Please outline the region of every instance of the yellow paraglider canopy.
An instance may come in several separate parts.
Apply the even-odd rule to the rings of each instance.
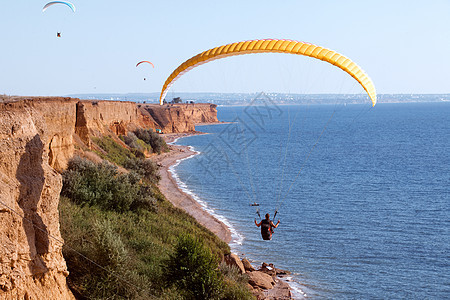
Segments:
[[[263,39],[261,40],[255,40],[233,43],[213,48],[196,55],[183,63],[179,67],[175,69],[165,82],[160,95],[160,104],[162,105],[165,97],[169,89],[174,82],[185,73],[194,68],[200,65],[214,60],[231,56],[258,53],[284,53],[302,55],[318,59],[333,64],[349,74],[360,83],[370,97],[373,106],[376,104],[377,98],[375,87],[372,81],[366,73],[355,63],[348,58],[332,50],[308,43],[296,41],[279,39]]]

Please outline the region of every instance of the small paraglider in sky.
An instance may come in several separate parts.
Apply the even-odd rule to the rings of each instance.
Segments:
[[[144,63],[148,63],[149,64],[154,68],[153,62],[152,64],[150,61],[141,61],[137,63],[136,66],[137,68],[140,64]],[[145,81],[146,79],[144,76],[143,80]]]
[[[51,2],[47,2],[49,3],[45,4],[42,11],[45,12],[49,7],[54,5],[57,4],[62,4],[68,6],[74,13],[76,9],[74,5],[74,4],[71,3],[66,1],[53,1]]]
[[[54,1],[50,2],[47,2],[49,3],[45,4],[42,10],[42,12],[44,12],[50,7],[54,5],[64,5],[68,7],[75,13],[76,8],[75,7],[71,2],[63,1]],[[58,31],[57,34],[57,38],[61,38],[61,32]]]
[[[152,64],[150,61],[141,61],[137,63],[136,66],[137,68],[140,64],[144,63],[148,63],[149,64],[154,68],[153,62]]]

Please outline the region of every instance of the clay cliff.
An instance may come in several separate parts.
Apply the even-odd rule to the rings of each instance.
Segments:
[[[71,108],[62,101],[60,109],[62,113],[50,125],[47,121],[53,117],[54,110],[50,109],[50,113],[46,115],[36,108],[37,103],[22,101],[8,104],[1,104],[0,113],[0,229],[0,299],[72,299],[73,297],[66,284],[67,269],[62,253],[62,246],[59,228],[58,201],[62,183],[61,177],[49,164],[56,159],[51,149],[56,150],[60,155],[62,148],[73,149],[70,132],[64,132],[67,120],[75,124],[73,117],[64,121],[66,116],[70,115]],[[44,103],[42,109],[48,104]]]
[[[163,132],[168,133],[190,132],[195,131],[195,124],[200,123],[211,123],[218,122],[217,115],[217,105],[213,104],[167,104],[162,106],[158,105],[143,105],[141,108],[147,112],[152,120],[158,124],[158,128],[162,129]]]
[[[125,134],[138,127],[160,129],[166,133],[195,131],[195,123],[204,122],[217,122],[217,113],[215,105],[206,104],[154,105],[137,105],[131,102],[93,101],[80,101],[78,98],[31,98],[0,104],[0,299],[74,299],[66,283],[68,272],[62,253],[63,242],[59,230],[59,216],[58,211],[59,195],[62,185],[61,175],[57,172],[64,169],[77,148],[90,148],[90,136]]]

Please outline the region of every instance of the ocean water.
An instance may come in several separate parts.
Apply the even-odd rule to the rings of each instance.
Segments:
[[[374,108],[364,105],[279,106],[269,103],[239,107],[218,107],[218,120],[230,122],[226,124],[202,126],[196,129],[210,134],[179,139],[176,144],[191,145],[199,154],[180,162],[171,169],[183,189],[191,193],[210,212],[221,218],[233,231],[233,240],[230,245],[233,251],[248,258],[256,265],[263,262],[274,263],[276,267],[289,270],[294,274],[289,278],[297,298],[328,299],[449,299],[450,293],[450,103],[377,104]],[[261,217],[268,211],[272,217],[276,209],[281,222],[271,241],[263,241],[253,221],[258,218],[253,202],[259,203]]]

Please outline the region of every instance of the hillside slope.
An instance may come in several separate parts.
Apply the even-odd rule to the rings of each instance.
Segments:
[[[195,131],[195,122],[217,120],[215,106],[207,104],[171,105],[164,106],[154,105],[138,105],[132,102],[94,101],[82,101],[78,99],[57,97],[51,98],[21,98],[17,101],[0,103],[0,244],[0,298],[63,299],[72,299],[73,295],[67,287],[66,279],[68,271],[63,257],[58,209],[62,180],[59,171],[64,170],[77,149],[88,149],[92,146],[90,137],[108,135],[116,137],[136,128],[146,128],[161,129],[165,132],[178,132]]]

